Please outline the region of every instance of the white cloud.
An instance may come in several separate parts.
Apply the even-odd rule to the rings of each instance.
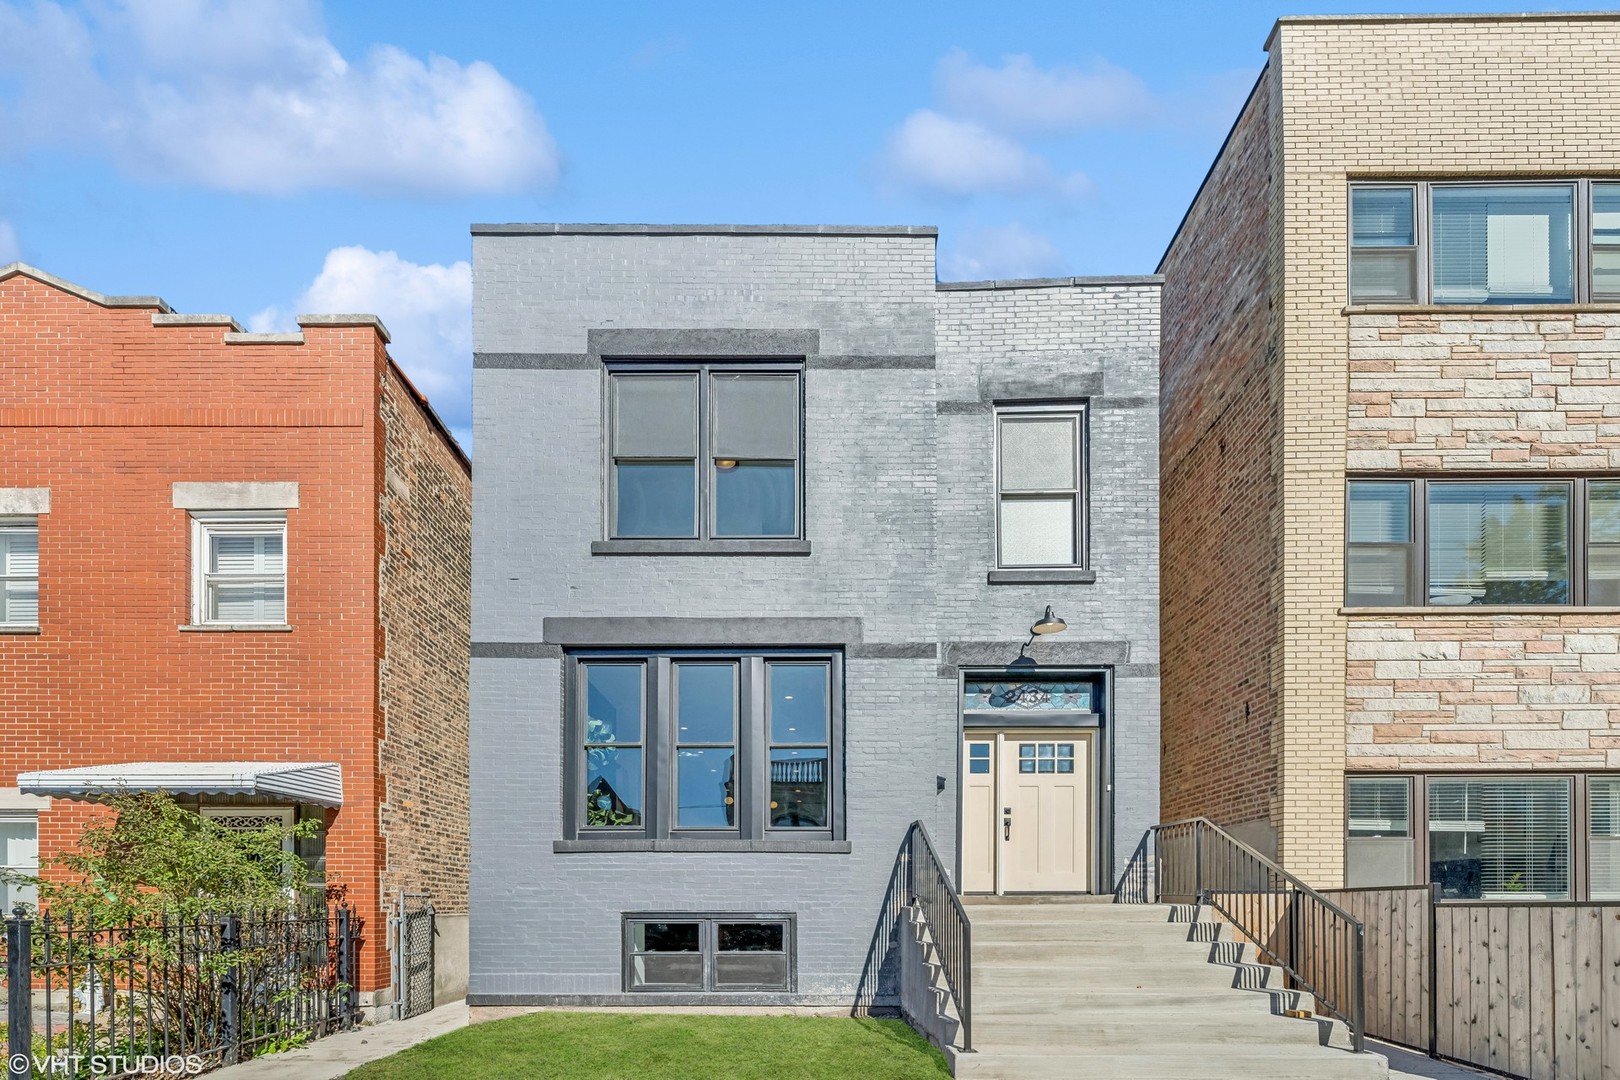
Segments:
[[[435,55],[423,60],[392,46],[379,46],[351,62],[325,36],[314,0],[128,0],[75,8],[47,2],[25,7],[0,2],[0,76],[20,88],[0,102],[0,122],[12,145],[62,146],[106,157],[127,173],[147,180],[188,182],[230,191],[276,195],[324,187],[414,196],[528,190],[554,185],[560,168],[556,145],[530,99],[486,62],[461,63]]]
[[[967,195],[980,193],[1070,195],[1081,194],[1091,186],[1084,174],[1059,175],[1047,160],[1018,143],[971,121],[956,119],[925,108],[912,113],[890,137],[883,170],[890,182],[952,195]]]
[[[1137,76],[1098,58],[1088,69],[1060,66],[1043,70],[1027,55],[1004,56],[1000,68],[986,67],[958,48],[941,59],[936,74],[936,93],[941,106],[952,115],[981,122],[994,130],[1036,134],[1067,133],[1097,127],[1133,125],[1156,120],[1162,106]]]
[[[471,327],[472,284],[470,263],[462,260],[449,265],[417,264],[400,258],[396,253],[353,246],[330,250],[318,275],[290,308],[268,308],[250,319],[251,329],[261,332],[294,329],[293,316],[298,313],[367,313],[377,315],[393,334],[389,352],[465,446],[469,446],[472,338]]]
[[[940,267],[945,280],[977,280],[1053,276],[1062,269],[1063,256],[1050,240],[1015,221],[1007,225],[968,232],[951,248],[941,253]]]
[[[0,219],[0,265],[6,264],[19,260],[20,256],[20,247],[14,227],[7,221]]]

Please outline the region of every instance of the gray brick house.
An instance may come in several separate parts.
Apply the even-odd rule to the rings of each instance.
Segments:
[[[1105,892],[1158,808],[1158,278],[1060,279],[937,284],[933,228],[483,225],[473,227],[475,309],[471,1004],[639,1002],[893,1004],[877,950],[886,888],[906,829],[920,820],[966,892]],[[1029,640],[1048,607],[1068,628]]]

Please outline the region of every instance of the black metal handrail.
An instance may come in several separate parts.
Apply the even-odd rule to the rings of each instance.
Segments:
[[[1227,918],[1242,936],[1255,945],[1263,960],[1284,969],[1291,986],[1314,995],[1320,1011],[1343,1021],[1349,1029],[1354,1052],[1365,1050],[1365,924],[1254,849],[1204,817],[1152,826],[1142,839],[1115,888],[1116,903],[1206,903]]]
[[[971,926],[958,891],[938,856],[924,824],[919,819],[910,826],[899,853],[906,901],[923,921],[933,939],[940,965],[960,1020],[962,1051],[971,1052]]]

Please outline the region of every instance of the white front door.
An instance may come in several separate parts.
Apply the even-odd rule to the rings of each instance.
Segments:
[[[965,736],[963,791],[963,887],[965,892],[1088,892],[1092,890],[1094,812],[1094,734],[1088,730],[1024,730],[970,732]]]

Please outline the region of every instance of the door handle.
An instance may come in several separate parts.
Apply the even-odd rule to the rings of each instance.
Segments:
[[[1011,812],[1011,807],[1004,807],[1004,840],[1010,840],[1010,831],[1012,820]]]

